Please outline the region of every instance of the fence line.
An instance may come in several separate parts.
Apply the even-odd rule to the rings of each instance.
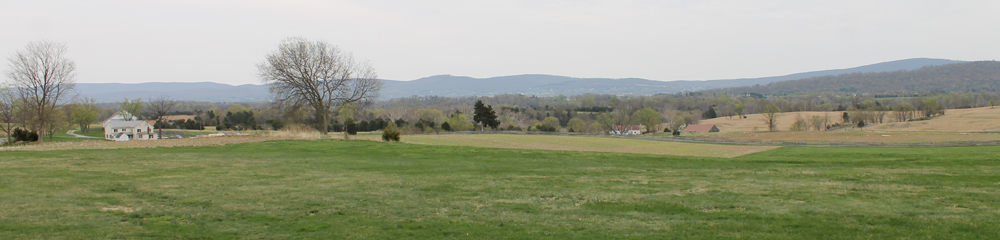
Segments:
[[[1000,145],[1000,140],[984,141],[960,141],[938,142],[914,142],[910,143],[902,142],[863,142],[841,141],[776,141],[720,139],[700,137],[682,136],[627,136],[596,133],[578,133],[556,132],[520,131],[460,131],[458,132],[440,132],[432,134],[415,134],[418,135],[458,135],[483,134],[537,135],[572,136],[606,137],[643,140],[700,143],[744,145],[792,146],[829,147],[938,147],[977,146],[993,146]]]

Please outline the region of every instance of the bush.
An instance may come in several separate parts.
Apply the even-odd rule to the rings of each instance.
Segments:
[[[790,130],[793,131],[806,131],[809,129],[809,125],[805,119],[800,115],[796,115],[795,120],[795,122],[791,125]]]
[[[358,126],[357,125],[353,120],[353,119],[348,118],[350,119],[345,120],[344,126],[345,130],[346,133],[350,135],[356,135],[358,130]]]
[[[273,120],[268,120],[265,122],[271,126],[273,130],[279,130],[283,128],[285,124],[284,123],[283,121],[275,119],[271,119]]]
[[[451,131],[451,128],[449,123],[445,122],[441,124],[441,129],[445,131]]]
[[[39,136],[36,131],[31,131],[23,130],[19,128],[16,128],[12,133],[12,137],[14,140],[14,142],[20,141],[27,142],[34,142],[38,141]]]
[[[397,127],[395,123],[391,122],[389,122],[385,128],[383,130],[382,135],[382,139],[387,142],[389,142],[394,141],[399,142],[400,138],[400,132]]]

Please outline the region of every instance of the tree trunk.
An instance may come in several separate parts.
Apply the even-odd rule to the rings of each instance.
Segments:
[[[317,129],[318,131],[322,133],[320,134],[327,135],[328,131],[328,126],[329,122],[327,118],[329,114],[328,115],[328,110],[322,107],[318,107],[314,106],[316,110],[316,120],[319,121],[318,127],[322,129]],[[345,133],[346,135],[346,130]]]

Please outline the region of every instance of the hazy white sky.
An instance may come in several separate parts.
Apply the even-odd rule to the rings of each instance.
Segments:
[[[845,0],[831,1],[789,0],[688,0],[666,1],[623,0],[529,0],[521,1],[427,0],[423,1],[247,0],[94,1],[0,0],[0,54],[5,59],[0,69],[7,69],[6,58],[31,41],[48,40],[66,43],[78,68],[78,82],[217,82],[233,84],[258,84],[255,65],[284,38],[296,36],[327,41],[372,62],[382,79],[409,80],[440,74],[483,77],[523,74],[550,74],[576,77],[645,78],[656,80],[697,80],[773,76],[808,71],[851,67],[906,58],[924,57],[963,60],[994,60],[1000,53],[1000,1]]]

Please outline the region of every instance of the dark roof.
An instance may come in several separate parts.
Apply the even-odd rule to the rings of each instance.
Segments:
[[[684,131],[685,132],[719,132],[718,127],[717,129],[715,125],[704,125],[694,124],[691,124],[687,125]]]

